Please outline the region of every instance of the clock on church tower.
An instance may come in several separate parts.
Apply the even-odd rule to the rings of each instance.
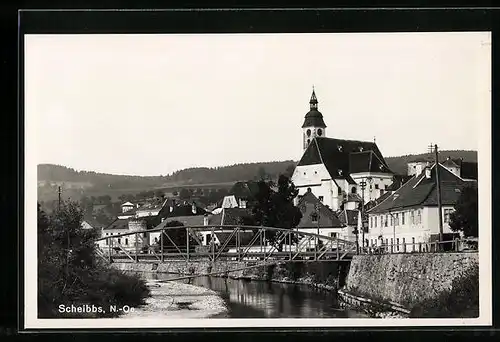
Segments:
[[[309,112],[305,115],[305,119],[302,126],[303,132],[303,149],[304,151],[312,140],[316,137],[321,137],[325,136],[326,125],[324,122],[322,113],[318,111],[318,103],[315,92],[314,87],[310,100],[310,108]]]

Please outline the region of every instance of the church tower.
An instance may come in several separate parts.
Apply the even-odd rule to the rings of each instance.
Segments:
[[[305,151],[310,142],[316,137],[324,137],[325,135],[326,124],[324,122],[322,113],[318,111],[318,101],[316,97],[314,86],[310,100],[310,108],[309,112],[305,115],[305,119],[302,126],[303,132],[303,151]]]

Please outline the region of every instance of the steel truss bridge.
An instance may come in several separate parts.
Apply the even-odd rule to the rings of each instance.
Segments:
[[[97,250],[98,255],[110,262],[144,262],[159,263],[175,261],[195,262],[200,261],[220,262],[237,261],[257,261],[257,265],[282,262],[327,261],[345,261],[350,260],[357,250],[356,243],[334,237],[293,229],[258,226],[215,225],[217,226],[187,226],[167,227],[144,230],[133,231],[121,234],[107,236],[94,240],[99,246]],[[157,237],[158,244],[151,244],[150,238]],[[216,243],[207,243],[207,241],[216,241]]]

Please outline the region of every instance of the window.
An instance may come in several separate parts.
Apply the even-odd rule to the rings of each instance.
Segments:
[[[337,237],[337,233],[333,232],[331,234],[330,232],[330,237],[335,238]]]
[[[147,237],[147,233],[145,231],[143,234],[143,237]]]
[[[318,221],[318,217],[317,213],[312,213],[311,215],[311,219],[313,223],[319,222]]]
[[[412,251],[415,251],[415,237],[412,237]]]
[[[379,189],[379,184],[375,184],[374,187],[375,185],[375,189]]]
[[[388,215],[385,216],[384,226],[387,227],[388,225]]]
[[[399,244],[399,238],[396,239],[397,250],[398,252],[400,247]]]
[[[128,238],[126,238],[125,241],[125,245],[128,245]]]
[[[417,211],[417,220],[416,224],[421,224],[421,213],[420,209],[418,210]]]
[[[388,245],[388,239],[386,238],[385,240],[385,244]]]
[[[415,221],[414,210],[411,210],[410,213],[410,224],[413,224],[411,225],[415,224]]]
[[[394,219],[392,215],[390,215],[390,226],[394,226]]]
[[[389,188],[389,186],[387,185],[385,185],[385,190],[388,190]]]
[[[401,215],[401,224],[404,225],[405,225],[405,212],[402,212]]]
[[[453,209],[444,209],[444,223],[448,223],[450,220],[450,215],[453,211]]]
[[[393,242],[393,238],[391,238],[391,246],[393,246],[394,240]]]
[[[356,187],[352,187],[351,191],[354,195],[356,192]]]
[[[323,196],[319,196],[318,198],[320,202],[323,202],[324,197]]]
[[[109,238],[106,238],[105,243],[105,245],[109,245]]]
[[[403,250],[404,251],[406,251],[405,238],[402,238]]]
[[[118,244],[121,244],[121,238],[118,238]]]
[[[382,188],[380,191],[380,195],[383,195],[384,194],[384,190]]]
[[[395,215],[395,226],[398,226],[399,224],[399,215],[397,212]]]
[[[377,217],[374,217],[374,227],[377,227],[377,223],[378,219]]]

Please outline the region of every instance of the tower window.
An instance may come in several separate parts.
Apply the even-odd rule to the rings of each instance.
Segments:
[[[343,172],[340,168],[338,171],[338,175],[342,176]]]
[[[322,129],[318,129],[317,132],[318,136],[322,136],[322,132],[323,134]]]
[[[342,145],[337,145],[338,151],[342,151],[343,149]]]
[[[311,143],[310,142],[310,139],[307,139],[307,144]]]
[[[356,187],[352,187],[352,189],[351,190],[354,195],[356,192]]]
[[[309,129],[307,129],[306,133],[309,138],[311,134],[311,130]]]
[[[323,202],[324,197],[323,196],[319,196],[318,198],[320,202]]]

